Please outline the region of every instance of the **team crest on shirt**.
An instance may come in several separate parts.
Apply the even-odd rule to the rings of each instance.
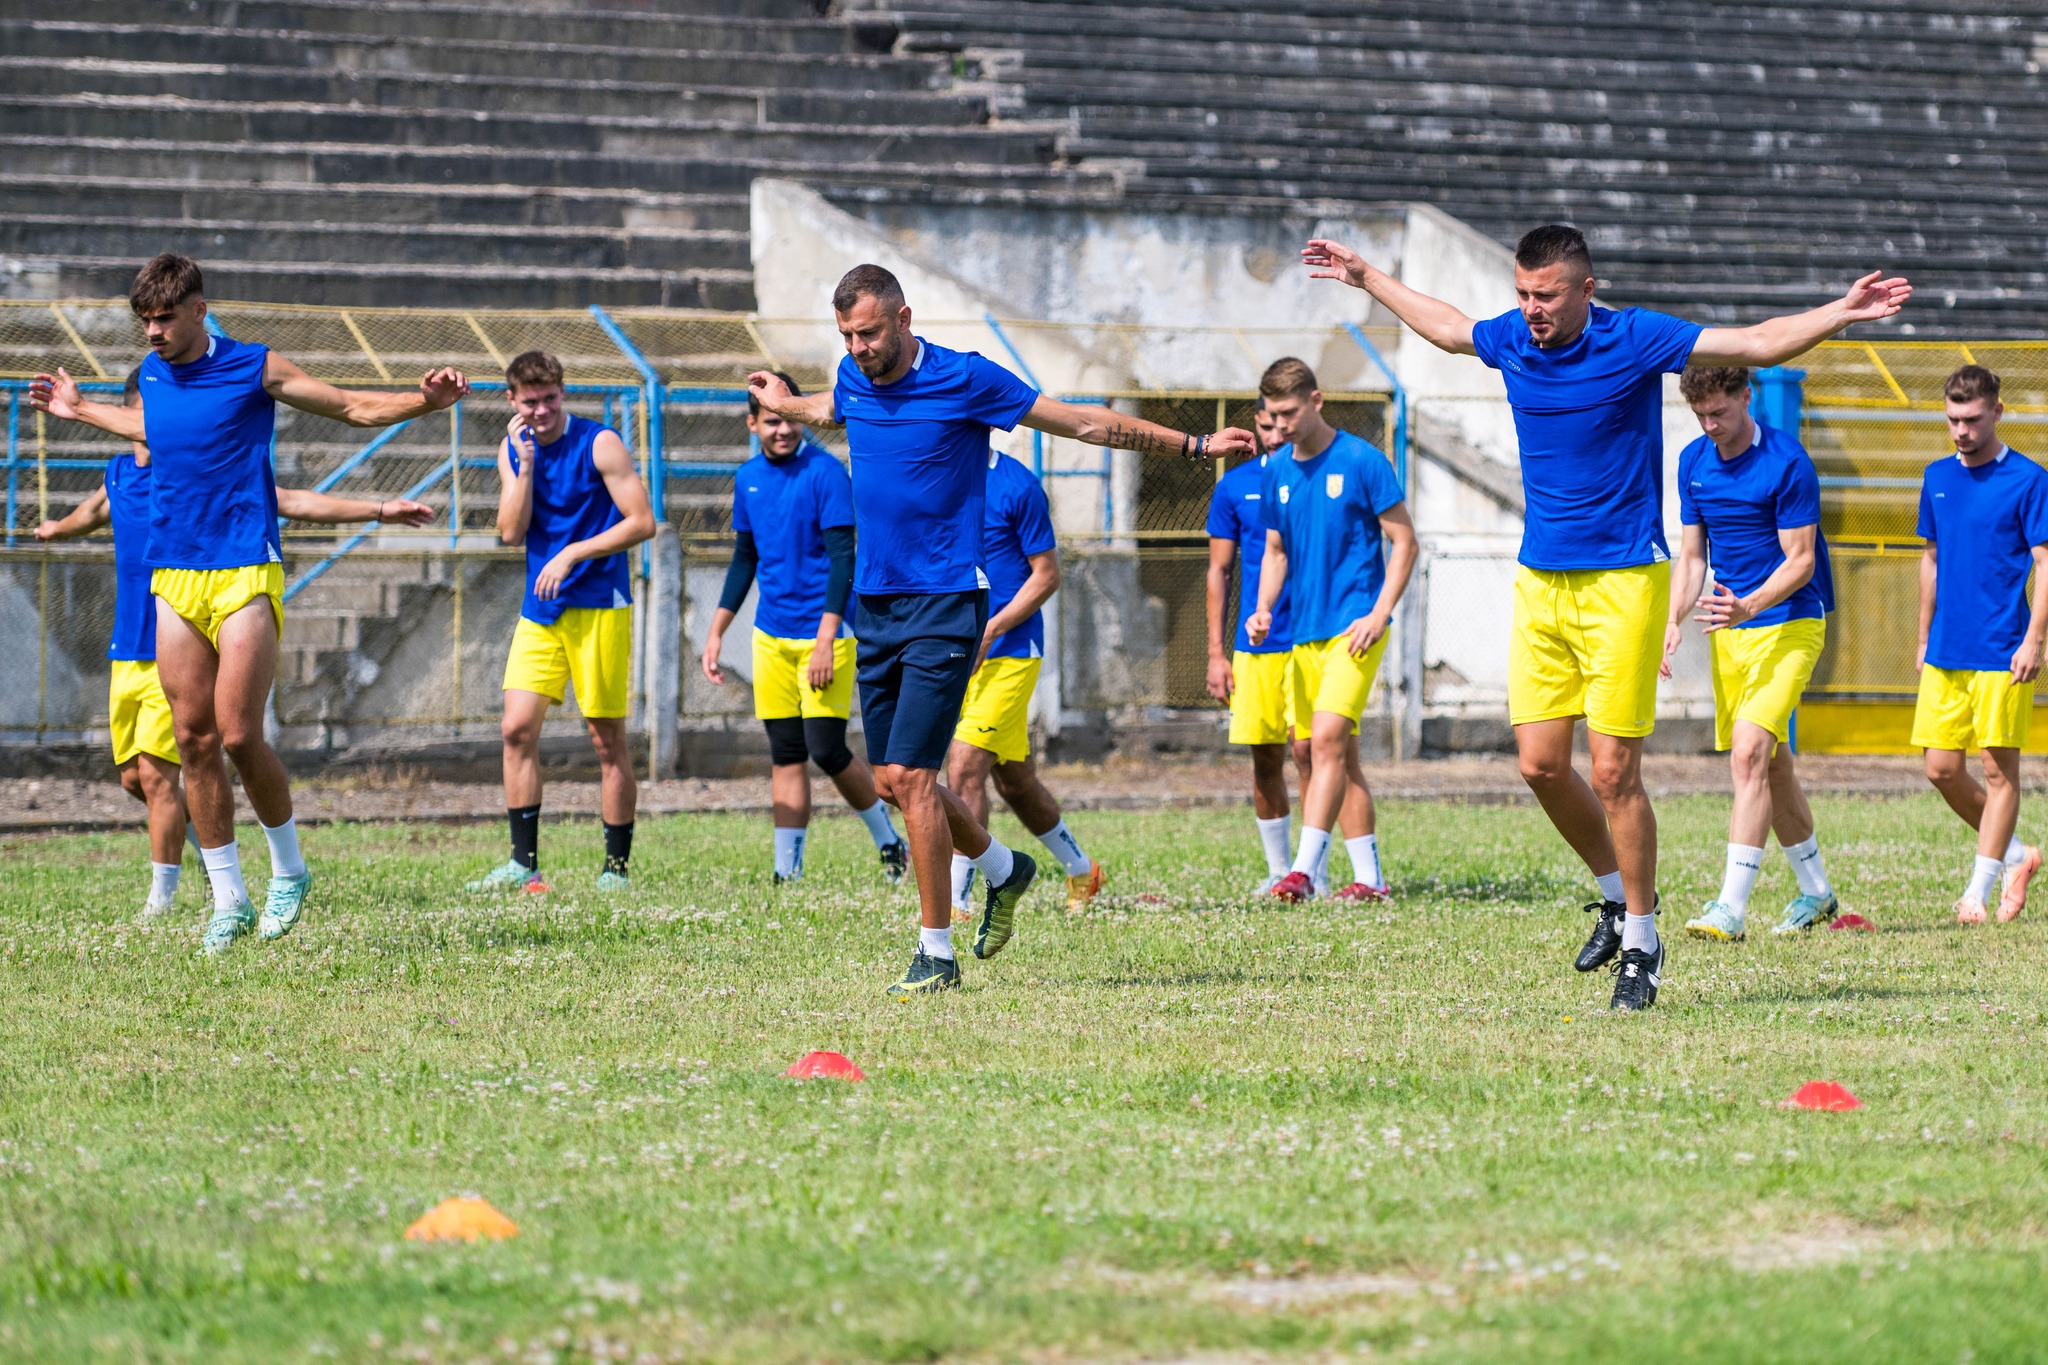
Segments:
[[[1327,496],[1332,499],[1339,499],[1342,495],[1344,476],[1340,473],[1334,473],[1326,476],[1325,484]]]

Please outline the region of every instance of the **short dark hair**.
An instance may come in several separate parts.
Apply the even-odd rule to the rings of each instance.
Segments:
[[[1680,391],[1688,405],[1696,405],[1718,395],[1737,395],[1751,386],[1750,370],[1745,367],[1687,365],[1680,378]]]
[[[542,388],[564,385],[564,370],[558,358],[544,351],[534,350],[519,354],[507,366],[505,373],[508,390],[521,387]]]
[[[852,268],[840,280],[832,297],[834,313],[845,313],[851,310],[862,297],[872,297],[886,309],[894,310],[903,307],[905,299],[900,283],[893,273],[878,265],[867,263]]]
[[[130,369],[125,377],[123,392],[123,406],[137,406],[140,402],[140,366]]]
[[[129,300],[133,312],[138,316],[156,314],[178,306],[190,298],[204,294],[203,275],[198,265],[191,258],[165,251],[151,259],[138,272],[131,285]]]
[[[1591,277],[1593,270],[1590,251],[1583,233],[1577,228],[1562,224],[1549,224],[1532,229],[1521,237],[1516,247],[1515,264],[1522,269],[1534,271],[1561,264],[1577,268],[1586,277]]]
[[[1261,376],[1259,391],[1262,398],[1279,398],[1298,395],[1304,396],[1318,390],[1319,385],[1313,370],[1303,361],[1292,356],[1279,359],[1270,364]]]
[[[1983,399],[1994,403],[1998,402],[2001,386],[2000,376],[1987,368],[1976,364],[1966,364],[1952,372],[1944,381],[1943,390],[1945,399],[1952,402],[1965,403]]]
[[[803,392],[795,379],[788,372],[776,371],[776,375],[788,388],[792,395],[801,397]],[[763,410],[757,398],[750,389],[747,400],[749,416],[758,418]]]

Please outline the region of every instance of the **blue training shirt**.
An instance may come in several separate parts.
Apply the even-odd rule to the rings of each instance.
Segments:
[[[1254,654],[1287,652],[1293,646],[1290,603],[1293,583],[1284,584],[1265,643],[1255,646],[1249,641],[1245,624],[1256,609],[1260,569],[1265,551],[1267,527],[1261,513],[1266,468],[1271,455],[1262,455],[1255,461],[1246,461],[1227,471],[1217,483],[1209,505],[1206,527],[1208,536],[1236,541],[1239,561],[1239,604],[1235,651]]]
[[[989,583],[991,617],[1016,597],[1031,573],[1029,557],[1057,547],[1047,497],[1037,478],[1019,461],[991,450],[988,457],[982,566]],[[1044,653],[1044,623],[1042,609],[1001,636],[990,646],[989,658],[1041,658]]]
[[[194,569],[236,568],[281,561],[277,504],[271,456],[276,404],[263,385],[268,353],[266,346],[212,336],[205,355],[188,363],[171,365],[153,351],[141,363],[140,385],[146,436],[153,467],[146,559],[151,568]]]
[[[1520,563],[1546,571],[1621,568],[1665,561],[1670,556],[1662,525],[1662,374],[1683,371],[1703,327],[1645,309],[1610,310],[1595,306],[1582,333],[1563,347],[1538,348],[1518,310],[1476,323],[1472,335],[1479,359],[1503,375],[1516,426],[1526,507]]]
[[[1954,455],[1933,462],[1925,469],[1919,507],[1918,534],[1936,545],[1936,594],[1925,663],[1947,669],[2005,672],[2024,638],[2029,612],[2024,589],[2032,566],[2031,547],[2048,543],[2048,471],[2008,446],[1998,458],[1972,469]]]
[[[155,661],[155,599],[151,591],[147,547],[150,527],[151,465],[139,464],[132,452],[124,452],[109,459],[104,479],[115,558],[115,594],[114,623],[107,653],[109,660]]]
[[[806,438],[791,456],[779,461],[758,453],[740,466],[735,477],[733,521],[735,531],[753,534],[758,555],[755,626],[771,637],[814,640],[825,606],[831,563],[823,531],[854,525],[851,481],[844,466],[826,450]],[[842,619],[841,635],[851,634],[849,624]]]
[[[526,589],[521,615],[537,624],[552,625],[570,608],[623,608],[631,605],[628,555],[623,551],[578,563],[568,572],[554,598],[541,600],[533,589],[540,571],[561,549],[602,533],[624,520],[594,462],[593,446],[598,435],[611,429],[600,423],[571,414],[560,437],[552,444],[537,444],[538,463],[532,485],[532,508],[526,538]],[[519,447],[506,438],[515,477],[520,471]]]
[[[1371,613],[1385,581],[1385,563],[1379,515],[1404,502],[1405,495],[1385,454],[1358,436],[1340,431],[1327,449],[1309,460],[1295,460],[1292,445],[1281,447],[1270,456],[1262,486],[1261,515],[1267,527],[1280,531],[1288,562],[1286,585],[1292,595],[1292,636],[1297,644],[1313,644],[1344,634],[1356,620]]]
[[[1752,446],[1733,460],[1723,460],[1712,439],[1703,435],[1681,453],[1678,469],[1681,524],[1704,526],[1714,578],[1738,596],[1756,591],[1786,560],[1777,534],[1781,529],[1816,527],[1813,577],[1783,601],[1735,628],[1775,626],[1791,620],[1824,618],[1835,606],[1827,544],[1819,531],[1820,497],[1817,471],[1801,443],[1791,435],[1756,422]]]
[[[973,591],[987,586],[980,569],[990,429],[1013,430],[1039,396],[1022,380],[977,353],[952,351],[917,338],[918,351],[910,372],[890,386],[876,386],[849,357],[843,357],[834,380],[834,418],[846,427],[852,460],[853,497],[858,540],[855,587],[862,594],[936,594]]]

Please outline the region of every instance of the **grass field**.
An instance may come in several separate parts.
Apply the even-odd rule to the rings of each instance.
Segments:
[[[1382,813],[1396,908],[1325,911],[1248,900],[1256,844],[1245,813],[1089,814],[1073,821],[1113,875],[1101,908],[1070,920],[1039,892],[1012,947],[949,998],[900,1006],[881,996],[912,945],[910,893],[883,889],[857,823],[823,821],[802,890],[769,886],[765,820],[720,815],[643,821],[631,897],[598,900],[594,823],[545,830],[556,895],[489,903],[462,895],[460,881],[503,857],[496,827],[352,826],[308,832],[321,886],[297,935],[213,962],[194,956],[203,880],[189,869],[185,925],[139,929],[141,835],[16,840],[0,851],[0,1357],[12,1361],[1124,1360],[1237,1359],[2022,1361],[2048,1359],[2048,928],[2038,920],[1964,932],[1947,915],[1971,849],[1932,799],[1816,803],[1842,897],[1885,931],[1710,947],[1675,939],[1660,1005],[1644,1017],[1608,1016],[1609,977],[1573,975],[1585,880],[1534,809],[1394,804]],[[1725,804],[1692,798],[1663,804],[1666,901],[1689,911],[1719,878]],[[447,1194],[487,1197],[522,1226],[506,1243],[423,1247],[400,1232]],[[869,1072],[865,1085],[780,1080],[780,1069],[811,1047],[845,1050]],[[1786,1113],[1776,1102],[1813,1078],[1839,1079],[1866,1101],[1856,1114]],[[1792,888],[1774,852],[1754,915],[1767,925]]]

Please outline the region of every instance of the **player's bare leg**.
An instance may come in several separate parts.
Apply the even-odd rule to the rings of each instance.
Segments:
[[[118,769],[123,789],[146,805],[152,868],[152,885],[142,910],[145,917],[162,915],[171,909],[183,856],[187,819],[180,777],[180,765],[142,751]]]
[[[1985,922],[1989,892],[2002,874],[2008,879],[2007,892],[1997,908],[2001,922],[2017,917],[2024,906],[2026,881],[2040,861],[2038,852],[2020,844],[2015,837],[2019,800],[2018,749],[2003,747],[1984,749],[1981,759],[1984,780],[1980,783],[1969,771],[1967,755],[1958,751],[1927,749],[1926,770],[1930,781],[1963,821],[1977,831],[1977,847],[1971,880],[1955,907],[1958,920],[1966,925]]]
[[[1575,720],[1564,718],[1514,726],[1521,775],[1559,833],[1597,879],[1618,874],[1619,865],[1605,807],[1591,785],[1573,766],[1572,749]]]

